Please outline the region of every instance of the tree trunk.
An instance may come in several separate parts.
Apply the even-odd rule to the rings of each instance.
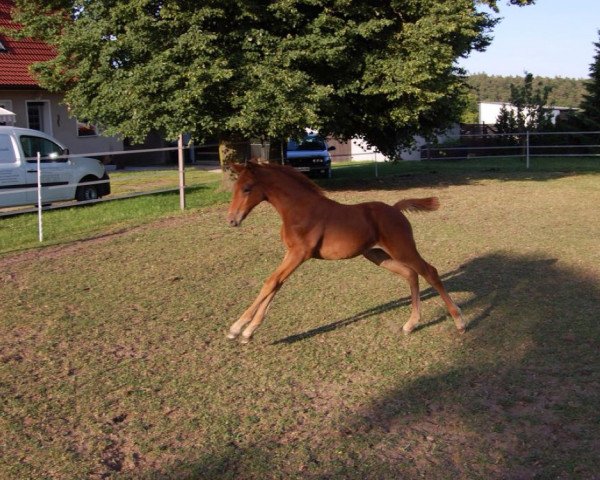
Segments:
[[[232,168],[230,166],[231,164],[236,163],[244,164],[249,159],[250,151],[250,142],[239,135],[231,135],[230,137],[219,139],[219,157],[221,168],[223,172],[222,181],[222,185],[224,189],[231,190],[235,179]]]
[[[277,139],[271,139],[270,143],[269,154],[269,163],[283,164],[285,163],[286,145],[287,142],[285,140]]]

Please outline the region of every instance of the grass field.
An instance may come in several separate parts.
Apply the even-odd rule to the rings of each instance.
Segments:
[[[111,198],[143,192],[163,192],[148,195],[74,208],[47,211],[43,213],[44,246],[52,245],[119,231],[149,222],[168,215],[175,215],[179,212],[178,179],[178,170],[124,171],[111,172]],[[36,214],[26,214],[14,217],[0,218],[0,255],[39,246],[38,233],[38,219]],[[221,188],[221,177],[219,173],[188,168],[186,172],[186,203],[189,208],[198,208],[227,201],[230,195]],[[175,191],[163,191],[168,189],[175,189]]]
[[[92,239],[79,237],[53,245],[4,254],[0,259],[0,478],[113,479],[417,479],[597,478],[600,467],[600,212],[600,169],[564,164],[530,171],[484,166],[475,170],[424,164],[364,180],[355,166],[325,185],[331,198],[349,203],[371,200],[392,202],[404,197],[439,195],[443,207],[437,212],[410,216],[421,253],[437,268],[468,322],[467,334],[459,336],[438,297],[423,283],[423,325],[410,336],[403,336],[400,330],[410,311],[406,283],[362,259],[339,262],[310,261],[302,266],[283,287],[250,346],[225,340],[226,329],[245,309],[282,256],[277,215],[268,205],[259,206],[240,229],[229,228],[224,220],[226,205],[217,197],[182,214],[166,211],[119,227],[98,227]]]
[[[177,169],[173,168],[152,170],[153,169],[130,170],[117,170],[110,173],[112,195],[122,195],[139,192],[166,189],[177,189],[179,185],[179,174]],[[185,176],[186,184],[193,187],[194,186],[218,183],[220,179],[220,173],[214,170],[207,170],[188,166],[185,170]]]

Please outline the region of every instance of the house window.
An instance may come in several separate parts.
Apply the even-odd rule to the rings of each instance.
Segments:
[[[27,119],[29,128],[41,131],[52,135],[49,101],[27,101]]]
[[[78,137],[83,137],[96,136],[98,135],[96,126],[90,123],[85,120],[77,120],[77,133]]]
[[[29,128],[41,131],[43,131],[44,127],[44,114],[44,102],[28,102],[27,107],[28,122]]]

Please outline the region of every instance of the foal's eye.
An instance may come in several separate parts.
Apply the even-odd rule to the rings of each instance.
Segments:
[[[242,192],[245,194],[249,194],[251,192],[252,188],[252,186],[251,185],[247,185],[243,187]]]

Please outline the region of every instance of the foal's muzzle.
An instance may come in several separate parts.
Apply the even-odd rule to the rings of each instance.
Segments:
[[[241,225],[243,219],[243,215],[237,212],[235,213],[229,213],[227,217],[227,220],[230,226],[235,227],[237,227]]]

